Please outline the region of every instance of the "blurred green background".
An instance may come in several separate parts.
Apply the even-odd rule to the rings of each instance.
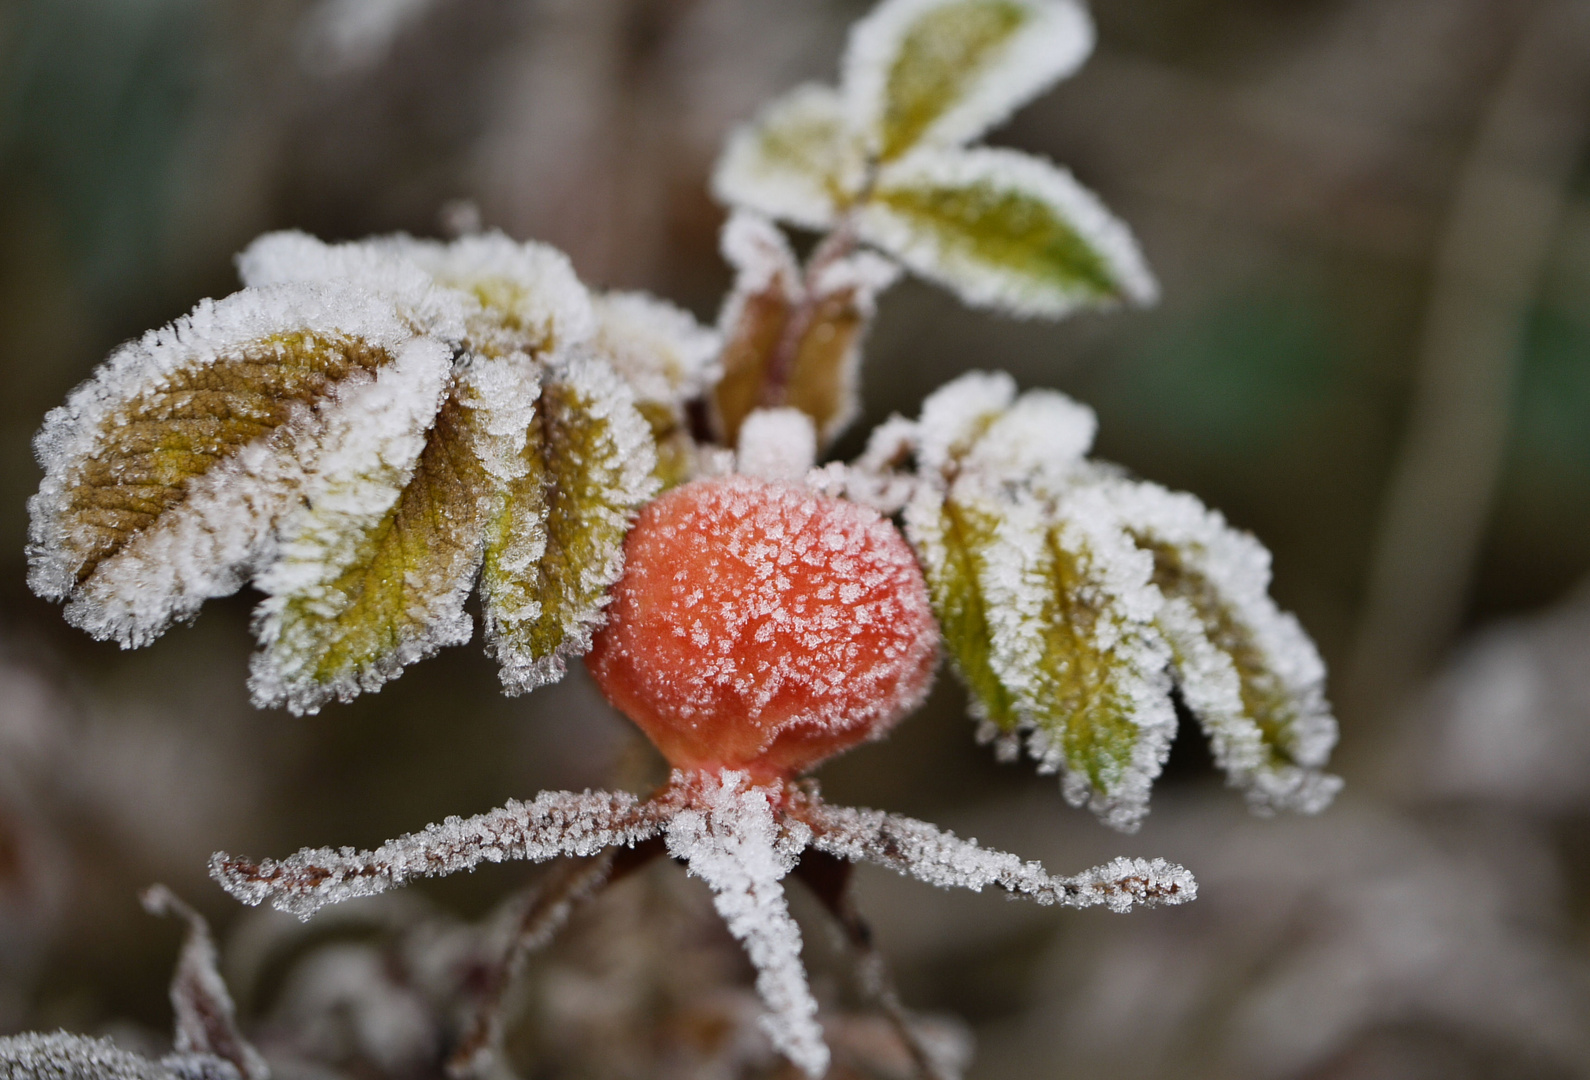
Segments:
[[[1578,584],[1590,568],[1590,40],[1584,3],[1540,0],[1095,0],[1100,49],[1079,74],[1023,111],[992,138],[1063,162],[1132,226],[1164,288],[1157,308],[1024,323],[966,309],[944,292],[910,281],[884,296],[864,367],[865,417],[837,448],[857,452],[869,427],[966,368],[1006,368],[1024,385],[1062,388],[1099,411],[1099,455],[1218,507],[1275,553],[1275,596],[1303,620],[1333,667],[1348,795],[1314,822],[1253,821],[1211,770],[1195,730],[1184,730],[1145,833],[1122,839],[1062,804],[1053,784],[976,747],[952,678],[895,738],[832,763],[821,774],[833,799],[921,815],[1070,869],[1116,853],[1171,856],[1205,878],[1194,907],[1128,918],[1029,911],[862,874],[861,886],[910,1004],[964,1016],[982,1048],[972,1076],[1503,1076],[1583,1074],[1590,865],[1590,693]],[[294,226],[334,240],[397,230],[438,235],[446,205],[469,199],[489,226],[561,246],[592,285],[651,289],[712,322],[727,282],[707,180],[721,138],[763,100],[803,79],[832,79],[846,26],[869,5],[850,0],[6,0],[0,3],[0,916],[0,1029],[163,1030],[175,930],[140,913],[135,890],[163,879],[229,931],[241,915],[203,876],[212,849],[282,854],[302,844],[363,844],[547,787],[596,786],[656,769],[583,677],[510,701],[475,645],[421,664],[380,694],[303,719],[248,708],[248,596],[220,602],[151,648],[126,654],[74,632],[25,586],[26,501],[40,478],[28,445],[43,416],[119,342],[236,288],[230,257],[261,231]],[[444,908],[476,916],[531,871],[511,867],[425,888]],[[530,1051],[526,1075],[602,1075],[598,1065],[538,1068]],[[1486,1001],[1512,993],[1518,1018]]]

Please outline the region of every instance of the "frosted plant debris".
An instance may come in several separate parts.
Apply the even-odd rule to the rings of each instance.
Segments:
[[[1335,742],[1335,724],[1324,698],[1324,665],[1301,627],[1268,598],[1269,553],[1192,498],[1121,477],[1116,469],[1087,459],[1097,422],[1090,410],[1051,390],[1019,395],[1008,374],[971,372],[928,396],[917,421],[892,420],[856,464],[833,482],[874,493],[904,489],[904,527],[922,565],[953,664],[971,693],[971,711],[1003,760],[1014,757],[1023,741],[1042,769],[1059,771],[1069,801],[1089,804],[1111,824],[1130,831],[1141,818],[1175,732],[1172,682],[1204,726],[1217,761],[1260,813],[1279,808],[1314,813],[1329,803],[1341,782],[1320,772]]]
[[[48,1034],[31,1032],[0,1038],[0,1077],[4,1080],[200,1080],[188,1070],[177,1071],[120,1048],[110,1038],[91,1038],[58,1031]],[[238,1075],[231,1063],[215,1060],[215,1073],[206,1080],[237,1080]]]
[[[243,1080],[268,1080],[269,1070],[260,1053],[242,1036],[237,1026],[235,1006],[219,971],[217,951],[206,920],[167,888],[158,884],[144,891],[140,898],[145,910],[154,915],[172,914],[186,921],[188,928],[171,981],[169,993],[174,1015],[174,1056],[190,1059],[197,1057],[217,1058],[230,1064]]]
[[[859,412],[858,372],[861,346],[875,311],[876,297],[899,277],[898,267],[875,253],[849,251],[844,243],[816,253],[803,274],[781,232],[766,218],[739,209],[726,221],[721,240],[724,256],[736,269],[736,281],[721,310],[719,325],[723,341],[723,376],[712,395],[715,427],[726,442],[735,443],[743,419],[756,408],[790,406],[811,415],[822,444],[830,443]]]

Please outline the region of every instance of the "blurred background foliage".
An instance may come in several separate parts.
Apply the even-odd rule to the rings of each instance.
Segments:
[[[834,799],[916,813],[1071,870],[1116,853],[1181,860],[1204,884],[1195,907],[1122,918],[1019,909],[862,873],[859,888],[911,1004],[964,1017],[981,1046],[971,1076],[1576,1076],[1590,1073],[1590,634],[1581,582],[1590,566],[1590,170],[1590,32],[1579,0],[1095,0],[1101,47],[1085,68],[994,136],[1068,165],[1132,225],[1164,287],[1158,308],[1027,324],[964,309],[945,293],[910,281],[884,297],[864,368],[865,417],[836,449],[855,453],[868,427],[969,367],[1008,368],[1024,386],[1057,386],[1099,410],[1101,455],[1219,508],[1274,551],[1277,599],[1298,613],[1334,666],[1348,794],[1319,820],[1251,820],[1185,731],[1144,833],[1124,840],[1062,805],[1054,786],[975,747],[952,679],[889,743],[860,749],[822,772]],[[467,199],[487,225],[561,246],[593,285],[651,289],[711,321],[728,282],[706,179],[724,134],[763,100],[805,78],[829,79],[858,0],[7,0],[0,2],[0,964],[0,1030],[162,1031],[176,931],[141,914],[135,890],[164,879],[241,942],[266,933],[203,877],[212,849],[282,854],[304,843],[363,844],[543,788],[643,782],[659,768],[583,677],[509,701],[477,647],[450,650],[377,695],[303,719],[249,709],[244,691],[249,597],[212,604],[194,626],[128,655],[74,633],[24,586],[25,504],[39,478],[28,444],[42,417],[118,343],[236,287],[229,258],[262,230],[296,226],[334,240],[396,230],[435,235]],[[649,949],[645,922],[672,919],[680,949],[723,949],[677,929],[700,890],[641,905],[622,885],[573,937]],[[597,1034],[573,1048],[520,1039],[524,1076],[645,1075],[653,1055],[601,1058]],[[440,908],[473,919],[534,871],[514,866],[423,889]],[[435,1048],[386,1061],[348,1034],[340,1051],[347,1075],[429,1075]],[[251,1008],[290,1032],[292,978],[276,973]],[[613,962],[594,975],[572,945],[554,960],[592,980],[641,977]]]

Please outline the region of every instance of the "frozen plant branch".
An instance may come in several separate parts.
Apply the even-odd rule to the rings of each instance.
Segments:
[[[544,792],[528,803],[511,801],[504,807],[466,819],[451,818],[368,851],[329,848],[305,849],[283,860],[250,861],[218,852],[210,861],[211,876],[235,897],[251,907],[269,899],[274,907],[306,920],[325,905],[381,893],[419,877],[443,876],[474,868],[483,862],[497,863],[510,860],[545,861],[560,855],[591,856],[612,845],[631,845],[658,834],[664,803],[654,799],[643,803],[627,793],[588,792]]]

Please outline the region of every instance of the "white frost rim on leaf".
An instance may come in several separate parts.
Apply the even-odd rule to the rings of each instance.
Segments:
[[[797,87],[764,107],[752,121],[732,131],[710,181],[715,198],[728,205],[746,208],[805,227],[820,230],[832,225],[840,212],[834,198],[836,191],[850,195],[862,188],[866,164],[840,95],[830,87],[810,82]],[[766,152],[769,139],[795,139],[803,132],[814,154],[806,169]]]
[[[1207,580],[1256,644],[1284,694],[1295,704],[1296,717],[1283,734],[1282,748],[1298,765],[1271,768],[1258,724],[1244,710],[1238,676],[1230,657],[1212,643],[1187,602],[1170,601],[1160,618],[1179,653],[1178,678],[1190,709],[1204,722],[1217,761],[1235,783],[1245,787],[1255,808],[1317,812],[1327,806],[1341,786],[1340,778],[1320,773],[1337,740],[1337,725],[1324,694],[1326,667],[1311,639],[1292,615],[1279,609],[1269,594],[1270,554],[1254,537],[1232,528],[1218,511],[1211,510],[1190,494],[1172,492],[1151,483],[1114,480],[1101,483],[1097,489],[1126,527],[1146,540],[1171,546],[1191,570]]]
[[[349,285],[286,284],[245,290],[219,301],[204,300],[188,315],[117,349],[95,374],[49,414],[33,445],[46,476],[30,501],[29,584],[45,599],[71,598],[65,613],[68,621],[100,639],[111,638],[130,648],[148,644],[174,621],[192,616],[206,599],[233,593],[269,554],[275,522],[297,498],[307,470],[312,469],[321,421],[313,408],[299,407],[275,432],[246,445],[187,484],[186,497],[104,562],[78,587],[81,545],[64,519],[81,467],[99,453],[108,422],[141,394],[161,388],[170,376],[203,368],[277,335],[301,333],[352,338],[393,355],[415,341],[415,332],[389,299]],[[367,381],[370,376],[357,372],[349,381]]]
[[[995,538],[985,551],[980,580],[990,632],[990,663],[1002,684],[1012,693],[1028,733],[1028,748],[1044,771],[1060,770],[1064,795],[1074,805],[1086,804],[1114,828],[1134,832],[1147,812],[1152,783],[1162,769],[1177,728],[1168,675],[1169,649],[1153,623],[1164,601],[1152,581],[1152,558],[1133,544],[1115,520],[1105,501],[1080,490],[1063,501],[1058,520],[1042,499],[1022,493],[999,499]],[[1114,657],[1113,680],[1127,692],[1130,719],[1139,733],[1124,767],[1096,790],[1086,773],[1066,761],[1057,737],[1039,727],[1035,718],[1046,710],[1042,675],[1045,650],[1042,612],[1056,581],[1049,544],[1051,534],[1079,563],[1085,578],[1078,588],[1098,614],[1093,648]],[[981,487],[978,477],[968,475],[956,488],[956,497],[968,502],[999,497]]]
[[[1006,0],[1027,12],[1027,20],[972,81],[965,95],[943,113],[920,135],[918,145],[957,145],[983,134],[1040,93],[1077,69],[1093,49],[1095,35],[1091,20],[1082,5],[1068,0]],[[852,27],[842,72],[842,85],[848,112],[857,130],[868,133],[870,150],[879,149],[889,76],[909,29],[923,16],[942,7],[964,4],[968,0],[887,0]]]
[[[919,467],[925,473],[942,473],[970,450],[989,425],[1008,410],[1016,399],[1016,381],[1006,372],[971,371],[962,375],[936,390],[923,401],[917,426]]]
[[[596,330],[591,342],[592,351],[629,383],[637,400],[677,407],[707,390],[722,374],[717,363],[722,341],[715,331],[702,326],[689,312],[658,298],[639,292],[611,292],[593,297]]]
[[[987,188],[1019,192],[1043,203],[1103,260],[1122,296],[1138,304],[1150,304],[1158,298],[1158,286],[1127,226],[1066,170],[1037,157],[1007,149],[977,148],[968,150],[918,151],[886,167],[878,177],[877,196],[858,208],[857,225],[860,237],[893,255],[922,276],[951,288],[969,304],[1006,310],[1014,315],[1059,318],[1081,307],[1109,302],[1092,292],[1034,277],[980,257],[941,233],[890,208],[885,201],[889,190]]]
[[[296,714],[313,713],[333,697],[347,702],[359,693],[373,691],[400,673],[403,668],[445,646],[468,641],[473,625],[462,607],[470,585],[467,578],[427,600],[427,633],[400,641],[396,648],[361,670],[349,670],[329,682],[316,679],[313,671],[320,658],[320,634],[343,610],[342,598],[330,587],[360,553],[366,535],[384,519],[409,482],[446,389],[453,362],[451,347],[430,339],[418,339],[403,347],[373,382],[337,396],[336,407],[329,410],[315,469],[302,493],[303,502],[279,525],[280,543],[276,560],[257,576],[255,584],[266,596],[256,611],[256,632],[263,647],[251,664],[250,688],[257,707],[284,704]],[[283,619],[287,608],[295,604],[308,605],[317,617],[307,625]]]

